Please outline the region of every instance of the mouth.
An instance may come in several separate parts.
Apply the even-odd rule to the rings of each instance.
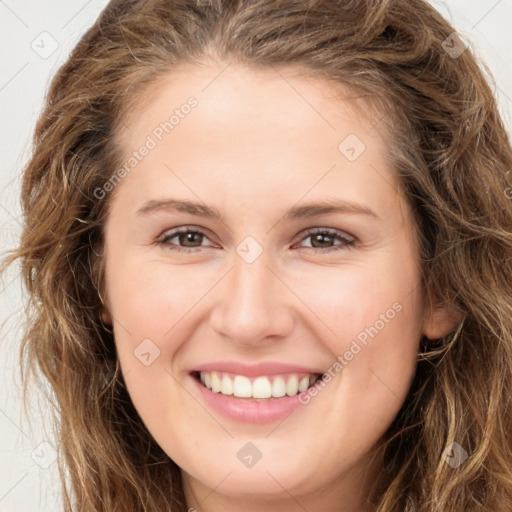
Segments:
[[[276,400],[285,397],[293,397],[313,387],[324,374],[318,373],[290,373],[275,375],[264,375],[253,377],[226,372],[214,371],[194,371],[190,374],[200,385],[219,395],[229,396],[246,401],[265,402]]]

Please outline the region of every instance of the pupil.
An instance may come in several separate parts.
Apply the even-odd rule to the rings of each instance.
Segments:
[[[315,245],[318,239],[320,239],[320,244],[325,243],[329,243],[330,241],[331,235],[317,234],[313,236],[313,244],[312,242],[313,247],[316,247],[316,245]]]
[[[185,233],[181,233],[180,236],[180,243],[184,243],[186,244],[190,242],[193,244],[194,242],[194,238],[198,236],[202,236],[199,233],[195,232],[189,232]]]
[[[332,242],[332,235],[317,234],[312,237],[313,242],[312,244],[314,247],[321,246],[324,244]],[[195,232],[189,232],[185,233],[180,233],[180,243],[184,243],[186,244],[190,243],[193,245],[195,240],[197,243],[196,237],[203,236],[199,233]]]

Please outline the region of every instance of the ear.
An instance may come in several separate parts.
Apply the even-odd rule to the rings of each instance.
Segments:
[[[109,325],[107,326],[112,326],[112,318],[110,313],[105,306],[104,308],[103,306],[101,313],[101,318],[104,324]]]
[[[458,323],[463,319],[463,314],[452,305],[437,305],[431,308],[427,305],[424,312],[424,320],[422,330],[422,334],[429,339],[439,339],[446,335],[455,328]]]
[[[100,292],[99,296],[101,303],[101,312],[100,314],[102,322],[106,325],[112,327],[113,323],[112,314],[111,316],[108,297],[106,296],[103,297]]]

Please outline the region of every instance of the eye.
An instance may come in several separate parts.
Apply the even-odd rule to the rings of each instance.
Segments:
[[[311,245],[302,247],[317,249],[321,252],[329,252],[343,249],[354,245],[356,239],[353,237],[343,232],[326,228],[314,228],[306,232],[301,241],[311,239]],[[339,240],[343,243],[328,247],[328,245],[334,243],[337,238]]]
[[[201,242],[205,239],[207,239],[206,235],[201,231],[187,227],[179,228],[169,233],[167,233],[156,242],[159,244],[177,252],[196,252],[198,248],[202,246]],[[185,246],[181,247],[170,241],[174,239],[177,239],[178,244],[185,244]]]
[[[315,249],[321,252],[329,252],[344,249],[351,246],[356,242],[355,238],[343,232],[327,228],[314,228],[307,231],[301,239],[301,243],[311,238],[311,242],[309,246],[299,246],[303,248]],[[197,252],[202,247],[209,246],[203,244],[204,240],[209,240],[203,231],[189,227],[183,227],[164,234],[157,242],[160,245],[177,252]],[[342,243],[333,245],[336,239]],[[171,241],[176,238],[175,242]]]

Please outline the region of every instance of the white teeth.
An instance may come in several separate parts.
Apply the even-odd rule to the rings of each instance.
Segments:
[[[308,388],[310,384],[310,380],[309,376],[304,376],[300,381],[298,387],[299,392],[303,392],[304,391]]]
[[[286,385],[284,380],[282,377],[279,377],[275,378],[272,384],[272,396],[277,397],[282,397],[286,395]]]
[[[289,378],[289,379],[286,385],[286,391],[287,395],[292,396],[296,395],[298,391],[298,380],[297,376],[293,375]]]
[[[250,398],[252,395],[252,387],[249,378],[242,376],[237,375],[233,382],[233,392],[234,396],[246,398]],[[230,378],[226,376],[225,378]]]
[[[211,381],[212,391],[217,393],[221,391],[221,386],[222,388],[221,382],[217,373],[216,372],[212,372],[211,377]]]
[[[301,392],[305,391],[309,386],[314,384],[318,378],[317,374],[302,375],[296,374],[289,374],[269,377],[262,376],[251,379],[245,376],[240,375],[236,375],[212,371],[214,372],[200,372],[199,377],[204,386],[216,393],[220,393],[224,395],[233,395],[240,398],[245,398],[264,399],[285,397],[285,395],[294,396]]]
[[[233,393],[233,384],[232,380],[228,377],[227,376],[223,376],[221,383],[221,393],[225,395],[232,395]]]
[[[266,377],[259,377],[254,380],[252,391],[252,396],[255,398],[270,398],[272,393],[271,385],[269,379]]]

